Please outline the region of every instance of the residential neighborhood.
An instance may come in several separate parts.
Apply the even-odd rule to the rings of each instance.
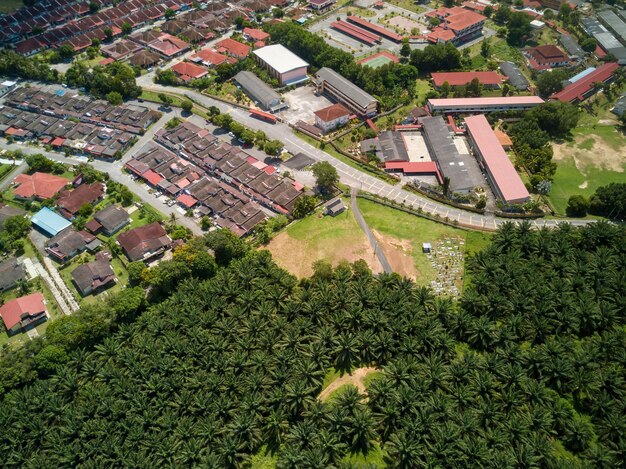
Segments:
[[[7,465],[38,466],[366,467],[619,467],[625,459],[622,416],[626,408],[624,363],[623,260],[626,243],[626,8],[622,2],[542,0],[14,0],[0,3],[0,429],[0,447]]]

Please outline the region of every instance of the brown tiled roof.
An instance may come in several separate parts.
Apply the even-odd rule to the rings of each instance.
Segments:
[[[98,182],[94,183],[88,184],[83,184],[71,191],[63,191],[61,192],[57,201],[57,205],[64,211],[72,215],[76,214],[83,205],[94,203],[102,197],[104,193],[104,184]]]
[[[130,230],[119,235],[118,242],[125,252],[131,261],[141,260],[144,255],[167,247],[171,244],[171,240],[163,228],[157,221],[150,224]]]

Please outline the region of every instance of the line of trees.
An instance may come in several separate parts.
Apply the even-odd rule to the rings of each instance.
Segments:
[[[585,216],[589,213],[615,220],[622,221],[626,216],[626,183],[612,183],[598,188],[588,200],[585,196],[579,194],[573,195],[569,198],[566,211],[568,216],[581,217]]]
[[[98,98],[105,99],[112,96],[117,100],[117,95],[110,95],[115,92],[125,99],[130,99],[138,97],[142,92],[141,88],[136,83],[136,71],[128,64],[121,62],[114,62],[105,66],[97,66],[90,68],[82,62],[75,62],[67,71],[65,75],[65,81],[68,86],[78,88],[85,88],[89,93]]]
[[[263,450],[278,456],[277,468],[342,467],[348,454],[367,454],[380,444],[389,467],[618,467],[626,458],[625,312],[621,302],[626,294],[623,272],[626,238],[625,227],[601,223],[579,229],[568,226],[536,231],[527,223],[503,225],[490,247],[470,259],[471,283],[458,304],[396,275],[373,276],[363,261],[333,267],[323,262],[316,264],[312,278],[298,280],[275,265],[267,251],[251,251],[239,240],[220,231],[206,244],[216,253],[216,271],[207,258],[205,274],[191,273],[182,265],[193,260],[186,253],[176,269],[158,269],[164,280],[163,300],[107,335],[86,328],[72,315],[50,325],[44,353],[37,351],[37,372],[47,376],[19,389],[5,388],[0,406],[0,449],[6,466],[71,466],[90,465],[239,467]],[[325,376],[331,367],[343,374],[359,366],[377,366],[383,372],[368,384],[368,399],[351,387],[327,403],[317,400]],[[154,282],[143,270],[134,276],[141,282]],[[115,306],[102,304],[90,307],[104,314]],[[186,280],[167,278],[171,271],[181,272]],[[6,366],[16,366],[16,357],[0,369],[5,378]],[[97,324],[106,321],[106,314],[93,317]],[[136,311],[143,295],[130,302]],[[32,350],[20,357],[30,364]],[[50,348],[64,340],[63,350]]]

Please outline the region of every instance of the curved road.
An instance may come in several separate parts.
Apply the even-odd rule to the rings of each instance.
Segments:
[[[193,99],[205,107],[216,106],[222,113],[228,113],[237,121],[255,130],[262,130],[269,138],[280,140],[285,144],[285,148],[292,153],[302,152],[317,161],[328,161],[336,168],[341,182],[353,188],[374,194],[391,200],[399,204],[403,203],[414,210],[420,209],[424,212],[454,221],[460,225],[479,230],[494,230],[507,221],[515,221],[510,219],[500,218],[488,214],[482,215],[469,212],[446,205],[397,187],[349,166],[320,149],[313,146],[295,136],[289,126],[283,123],[270,124],[250,116],[247,111],[229,105],[192,90],[182,90],[153,83],[151,74],[140,77],[137,81],[144,89],[157,92],[165,92],[189,95]],[[547,219],[538,219],[530,222],[536,227],[554,227],[558,224],[564,222],[577,226],[584,225],[593,221],[566,219],[561,220]]]

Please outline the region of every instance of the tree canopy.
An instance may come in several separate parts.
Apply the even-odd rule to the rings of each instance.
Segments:
[[[5,464],[24,467],[100,465],[238,467],[264,449],[277,455],[279,468],[344,467],[346,454],[367,454],[379,444],[390,467],[619,467],[626,457],[624,320],[626,229],[601,222],[581,229],[564,225],[552,230],[532,230],[528,223],[504,225],[488,248],[469,259],[471,281],[458,304],[391,273],[373,276],[362,262],[325,268],[320,264],[312,278],[299,281],[276,266],[267,251],[240,251],[209,277],[180,279],[176,292],[109,332],[107,311],[138,311],[144,299],[140,288],[129,289],[129,296],[88,307],[94,326],[82,322],[83,311],[51,323],[45,342],[35,340],[23,354],[1,361],[0,376],[7,391],[7,370],[24,360],[40,377],[28,385],[0,394],[0,446]],[[360,366],[376,366],[383,371],[367,384],[367,400],[352,387],[326,402],[317,400],[325,376],[331,368],[343,373]]]

